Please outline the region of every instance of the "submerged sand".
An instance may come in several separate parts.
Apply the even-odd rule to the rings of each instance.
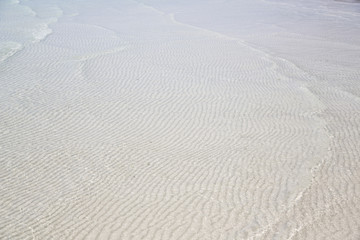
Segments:
[[[0,3],[4,13],[0,33],[0,100],[0,239],[359,239],[360,235],[360,84],[360,39],[360,12],[344,3],[321,1],[206,1],[186,1],[179,3],[158,0],[146,1],[5,1]],[[26,19],[26,27],[15,21],[20,18]]]

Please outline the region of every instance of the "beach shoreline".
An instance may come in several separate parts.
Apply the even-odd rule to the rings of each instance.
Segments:
[[[20,239],[357,239],[360,235],[359,227],[360,179],[359,165],[360,133],[359,70],[356,63],[360,61],[360,14],[347,4],[322,0],[312,1],[214,1],[174,2],[157,0],[145,1],[47,1],[42,0],[16,1],[5,0],[0,5],[3,20],[0,24],[0,163],[0,203],[0,238]]]

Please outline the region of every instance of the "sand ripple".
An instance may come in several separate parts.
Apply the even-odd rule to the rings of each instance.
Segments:
[[[52,25],[53,33],[41,41],[25,48],[0,66],[2,88],[0,94],[0,182],[0,238],[19,239],[339,239],[356,239],[359,223],[359,176],[357,160],[359,156],[360,103],[358,98],[348,92],[327,84],[292,62],[274,55],[242,40],[212,31],[178,22],[175,15],[165,14],[156,9],[132,2],[109,2],[109,9],[98,3],[88,4],[80,1],[73,4],[80,14],[65,16]]]

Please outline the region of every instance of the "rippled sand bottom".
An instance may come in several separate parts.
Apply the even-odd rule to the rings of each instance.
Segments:
[[[360,74],[354,63],[358,59],[356,43],[320,42],[319,38],[282,32],[273,35],[237,37],[208,28],[180,20],[185,11],[179,13],[179,18],[159,8],[129,1],[85,2],[53,2],[62,12],[62,17],[50,25],[52,33],[40,41],[22,43],[25,47],[0,62],[0,212],[0,239],[358,239],[360,235],[360,171],[360,106],[357,81]],[[31,5],[34,11],[44,4],[40,0]],[[315,58],[322,46],[328,55]],[[341,63],[331,62],[335,54]]]

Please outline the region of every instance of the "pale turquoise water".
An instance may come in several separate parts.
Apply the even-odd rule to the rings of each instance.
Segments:
[[[0,7],[0,239],[215,239],[358,239],[360,222],[360,163],[360,87],[359,18],[358,5],[325,0],[262,1],[258,0],[136,0],[42,0],[14,1],[2,0]]]
[[[0,62],[4,61],[25,47],[43,40],[50,34],[52,33],[51,25],[57,22],[58,18],[62,16],[62,11],[53,1],[28,1],[8,0],[0,1]]]

